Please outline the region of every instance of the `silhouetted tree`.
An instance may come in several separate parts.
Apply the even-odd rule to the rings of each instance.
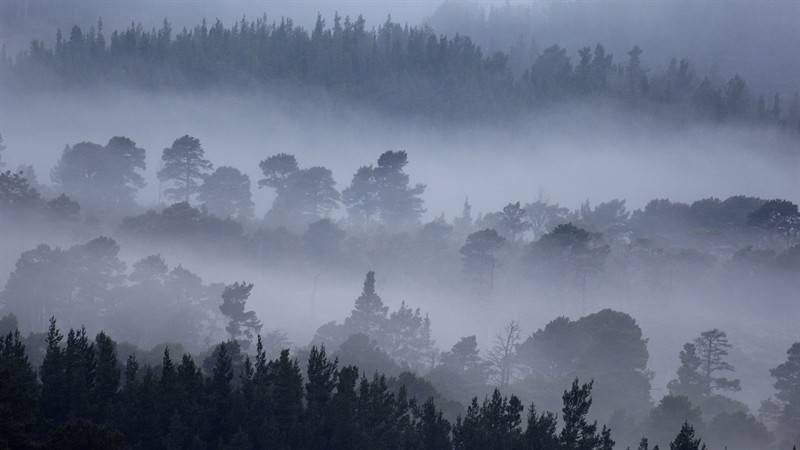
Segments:
[[[510,321],[505,327],[502,333],[499,333],[495,338],[495,342],[487,357],[494,380],[501,387],[506,387],[512,379],[514,375],[515,366],[517,363],[517,348],[521,340],[520,327],[518,323],[514,321]]]
[[[739,380],[716,376],[717,373],[727,371],[733,371],[734,367],[725,360],[729,349],[733,347],[728,343],[726,333],[717,329],[713,329],[702,333],[695,341],[695,345],[697,350],[697,355],[701,361],[700,372],[704,385],[704,391],[705,395],[710,395],[715,391],[738,391],[741,389]]]
[[[57,189],[76,199],[87,208],[100,210],[107,213],[132,208],[136,203],[135,198],[137,191],[145,186],[144,178],[140,172],[145,170],[145,150],[136,146],[135,142],[125,137],[114,137],[104,146],[88,142],[81,142],[71,147],[67,146],[63,152],[60,159],[52,171],[51,177]]]
[[[276,196],[271,209],[267,215],[267,219],[278,225],[296,227],[305,226],[328,216],[339,205],[340,195],[335,188],[335,182],[329,169],[322,167],[313,167],[301,170],[294,156],[282,153],[270,157],[260,163],[260,167],[264,175],[263,179],[259,181],[259,186],[268,186],[275,190]]]
[[[689,423],[697,427],[703,427],[700,410],[691,404],[690,400],[684,396],[679,396],[667,395],[662,398],[657,406],[653,408],[645,421],[645,429],[650,441],[666,445],[669,441],[681,428],[682,424]]]
[[[350,315],[345,322],[345,326],[353,333],[363,333],[374,338],[382,332],[388,313],[388,307],[385,306],[381,298],[377,293],[375,289],[375,275],[374,271],[369,271],[366,276],[361,294],[355,301],[355,306]]]
[[[252,219],[254,215],[254,206],[251,193],[249,176],[232,167],[223,166],[217,168],[214,172],[204,178],[203,184],[198,189],[198,199],[210,213],[223,218],[233,218],[239,221],[244,221]]]
[[[670,444],[670,450],[698,450],[705,449],[706,447],[700,438],[695,438],[694,428],[688,423],[685,421],[679,433]]]
[[[219,307],[220,311],[229,319],[229,323],[226,327],[226,330],[234,341],[244,336],[245,348],[253,338],[260,333],[262,326],[254,311],[245,311],[246,302],[254,286],[252,283],[238,282],[231,285],[226,286],[222,294],[223,303]]]
[[[707,384],[700,372],[703,362],[697,354],[697,349],[695,344],[691,343],[686,343],[681,351],[679,356],[681,364],[677,371],[677,379],[672,380],[668,383],[668,387],[672,395],[682,395],[692,399],[698,400],[709,394],[707,391]]]
[[[38,409],[39,387],[35,371],[30,364],[18,330],[15,330],[0,338],[0,445],[9,448],[32,448],[34,439],[35,427],[40,416]]]
[[[406,151],[385,151],[378,159],[377,166],[364,166],[357,171],[349,187],[343,191],[343,201],[351,217],[357,221],[368,222],[378,217],[385,226],[396,229],[403,229],[409,226],[417,224],[424,210],[421,196],[425,190],[425,185],[421,184],[410,186],[409,175],[403,170],[408,163],[408,157]]]
[[[183,137],[176,139],[170,147],[163,150],[162,157],[162,167],[157,174],[160,181],[171,183],[171,186],[164,191],[167,197],[175,201],[189,202],[192,197],[197,194],[206,173],[213,168],[212,163],[204,158],[205,152],[198,139],[185,134]]]
[[[592,404],[591,394],[593,382],[582,384],[576,378],[573,382],[571,389],[564,392],[562,399],[563,403],[562,414],[563,426],[559,436],[559,441],[562,449],[589,450],[593,449],[599,445],[601,437],[597,435],[597,422],[588,423],[588,414]]]
[[[486,286],[491,289],[494,283],[494,275],[497,264],[497,260],[495,254],[505,241],[494,229],[484,229],[470,234],[467,238],[465,244],[461,247],[460,252],[462,256],[463,269],[465,274],[472,280],[481,286]]]

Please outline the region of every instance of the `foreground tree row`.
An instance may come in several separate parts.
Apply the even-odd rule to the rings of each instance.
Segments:
[[[333,448],[475,449],[610,450],[615,446],[609,429],[589,420],[592,383],[580,384],[576,379],[562,397],[561,427],[555,413],[538,413],[532,404],[523,428],[522,405],[516,396],[505,397],[497,390],[480,404],[475,398],[464,416],[451,425],[437,409],[432,399],[409,398],[403,385],[391,390],[390,381],[377,373],[370,378],[352,366],[339,367],[337,361],[328,359],[324,347],[310,349],[304,377],[299,364],[285,349],[275,360],[268,360],[259,337],[254,358],[233,359],[233,341],[215,346],[208,369],[199,367],[188,353],[174,362],[167,347],[158,366],[140,366],[133,355],[123,364],[117,360],[117,344],[101,331],[92,341],[83,330],[70,330],[65,339],[51,319],[43,362],[37,373],[31,365],[18,331],[11,332],[0,340],[0,400],[4,419],[0,423],[0,444],[8,448],[99,449],[130,448],[166,449],[197,448]],[[670,446],[672,450],[694,450],[702,447],[688,422]]]

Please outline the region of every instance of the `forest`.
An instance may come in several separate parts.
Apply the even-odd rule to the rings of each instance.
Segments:
[[[725,80],[707,73],[698,73],[687,58],[666,60],[663,70],[652,71],[643,64],[644,50],[636,45],[616,57],[600,43],[569,50],[556,44],[542,49],[534,59],[520,50],[513,55],[500,51],[486,53],[466,35],[440,35],[429,26],[408,26],[390,20],[369,29],[364,17],[332,17],[329,25],[320,14],[310,32],[287,18],[271,19],[265,15],[252,21],[244,18],[228,27],[219,20],[176,31],[166,19],[159,29],[148,30],[138,23],[106,35],[101,20],[85,31],[77,25],[64,32],[58,29],[53,46],[37,40],[17,55],[0,54],[0,76],[19,89],[36,92],[78,87],[91,88],[109,83],[155,90],[179,90],[184,91],[289,87],[313,90],[307,95],[341,97],[391,114],[426,116],[444,121],[456,119],[495,120],[575,99],[603,99],[674,120],[743,121],[800,131],[800,93],[754,92],[738,73]]]
[[[722,329],[706,330],[673,351],[679,366],[661,399],[653,399],[647,339],[631,314],[607,308],[572,319],[561,315],[526,337],[519,320],[510,320],[482,350],[475,335],[462,336],[449,350],[439,349],[433,336],[436,323],[411,301],[392,311],[377,292],[375,271],[369,272],[347,318],[320,325],[308,346],[293,346],[278,324],[270,331],[247,304],[255,284],[245,281],[207,282],[180,263],[171,267],[159,252],[270,267],[297,266],[301,272],[333,271],[344,275],[366,266],[389,272],[408,282],[462,287],[463,301],[481,304],[502,302],[503,285],[533,289],[545,297],[575,300],[582,312],[595,299],[625,290],[650,294],[634,311],[699,288],[729,300],[758,290],[755,303],[735,305],[744,312],[769,305],[795,311],[794,298],[781,295],[798,290],[800,211],[792,201],[741,196],[702,199],[688,204],[657,198],[631,213],[621,199],[570,209],[542,200],[508,203],[500,210],[474,216],[467,200],[460,216],[423,222],[425,184],[410,182],[408,152],[388,151],[358,170],[345,190],[337,191],[329,168],[301,166],[293,155],[278,153],[260,161],[258,186],[275,191],[273,205],[263,219],[254,216],[250,178],[234,167],[213,167],[199,140],[187,134],[162,151],[160,178],[166,207],[146,210],[137,204],[136,191],[144,185],[145,151],[127,137],[113,137],[104,145],[84,141],[65,148],[51,173],[52,184],[41,185],[31,167],[0,174],[3,235],[67,233],[80,243],[63,248],[42,243],[20,253],[0,294],[5,309],[3,364],[8,398],[26,404],[27,419],[9,422],[9,447],[76,439],[83,434],[109,443],[85,445],[139,445],[145,448],[244,447],[329,448],[486,448],[486,442],[508,442],[497,448],[613,448],[613,441],[668,446],[673,438],[693,440],[695,431],[712,445],[746,449],[791,441],[798,420],[800,344],[791,345],[786,362],[776,361],[770,371],[777,393],[763,402],[756,416],[747,404],[726,395],[743,389],[727,356],[732,347]],[[129,265],[122,257],[123,245],[154,251]],[[563,401],[560,416],[530,407],[526,427],[522,427],[522,398],[555,412]],[[338,424],[341,402],[347,402],[352,423]],[[121,417],[146,422],[108,423],[110,407]],[[200,426],[211,435],[191,434],[205,420],[225,429]],[[70,327],[64,347],[56,319]],[[374,408],[381,408],[380,426],[371,423]],[[599,428],[589,417],[602,419],[609,428]],[[322,428],[309,435],[307,420]],[[93,342],[85,329],[101,330]],[[24,337],[17,330],[43,330]],[[60,425],[55,435],[42,431]]]
[[[755,61],[778,58],[775,48],[749,60],[715,53],[718,41],[683,58],[653,34],[633,34],[616,4],[596,24],[618,21],[620,30],[595,34],[577,29],[599,6],[564,3],[541,16],[542,4],[491,6],[446,1],[417,24],[392,19],[393,2],[371,4],[386,21],[336,12],[293,20],[278,13],[245,15],[251,4],[131,2],[104,24],[114,5],[77,0],[74,11],[53,0],[11,0],[0,9],[0,150],[0,449],[275,449],[790,450],[800,444],[800,208],[800,96],[785,74],[754,70]],[[236,22],[176,13],[221,9]],[[626,13],[650,22],[653,12],[632,6]],[[709,24],[721,40],[732,22]]]

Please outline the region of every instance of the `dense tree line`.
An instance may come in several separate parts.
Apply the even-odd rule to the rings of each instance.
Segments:
[[[480,404],[475,397],[465,415],[451,425],[431,399],[420,401],[408,397],[404,385],[392,390],[386,377],[378,374],[369,377],[354,366],[342,366],[328,357],[324,347],[310,349],[304,375],[297,360],[286,349],[269,361],[259,338],[253,359],[232,352],[235,341],[218,344],[209,356],[209,369],[199,366],[189,353],[175,360],[167,347],[159,364],[140,366],[133,355],[123,362],[118,359],[117,344],[102,331],[92,340],[83,329],[69,331],[65,337],[52,319],[45,339],[46,352],[39,368],[33,369],[18,331],[11,331],[0,340],[0,396],[3,418],[0,422],[0,443],[8,448],[97,449],[134,448],[318,448],[523,449],[560,450],[564,449],[609,450],[614,447],[611,430],[589,420],[592,383],[580,384],[577,379],[562,395],[561,428],[554,413],[538,413],[532,404],[523,427],[522,405],[516,396],[505,397],[497,390]],[[670,447],[675,450],[700,449],[700,439],[695,440],[692,427],[686,423]]]
[[[12,81],[33,89],[118,82],[154,89],[194,89],[222,85],[249,86],[311,86],[334,95],[342,95],[388,112],[404,114],[426,114],[444,118],[504,116],[574,98],[609,97],[640,106],[650,104],[653,112],[665,107],[687,117],[715,120],[739,120],[780,125],[796,130],[800,127],[800,96],[784,99],[778,94],[764,96],[750,91],[745,81],[738,74],[725,81],[697,75],[688,61],[673,59],[661,71],[649,70],[638,45],[617,59],[600,45],[578,49],[576,57],[569,55],[566,49],[555,45],[545,48],[521,69],[513,67],[519,64],[519,48],[487,54],[468,37],[439,35],[428,26],[404,26],[389,20],[369,30],[364,19],[335,16],[329,26],[321,16],[310,31],[294,25],[289,18],[274,23],[265,16],[251,21],[244,19],[226,28],[219,20],[176,32],[166,20],[160,29],[146,30],[140,25],[113,31],[107,39],[101,22],[87,31],[74,26],[66,36],[59,30],[51,47],[38,40],[16,58],[3,57],[0,67]]]
[[[120,346],[102,331],[92,340],[82,328],[63,335],[52,318],[47,334],[39,337],[45,349],[39,368],[34,369],[19,330],[13,329],[0,339],[0,442],[5,448],[100,449],[125,448],[319,448],[529,449],[558,450],[572,449],[609,450],[616,446],[609,428],[589,419],[594,383],[580,384],[576,379],[561,397],[561,415],[539,411],[532,404],[524,420],[522,403],[516,395],[505,396],[497,390],[480,402],[474,397],[465,412],[452,423],[438,409],[432,397],[419,399],[408,393],[403,378],[388,378],[377,373],[371,375],[328,356],[324,347],[312,347],[303,368],[287,349],[269,360],[259,335],[253,355],[242,355],[236,340],[217,344],[200,365],[188,352],[175,360],[166,346],[158,363],[141,365],[132,354],[124,362],[119,359]],[[705,448],[691,423],[703,424],[684,396],[666,396],[651,414],[651,424],[672,420],[679,430],[669,444],[671,450],[697,450]],[[789,360],[772,371],[784,406],[784,421],[796,419],[797,367],[795,345],[789,351]],[[764,448],[766,441],[752,441],[737,414],[719,415],[709,427],[722,427],[733,448]],[[643,437],[638,449],[649,449],[649,440]],[[14,326],[5,317],[2,323],[4,330]],[[654,426],[651,431],[658,436],[665,430]]]

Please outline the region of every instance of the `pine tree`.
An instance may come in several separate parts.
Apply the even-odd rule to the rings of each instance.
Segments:
[[[172,187],[168,188],[165,192],[167,196],[175,201],[183,201],[188,203],[193,195],[197,193],[205,174],[213,168],[212,163],[204,158],[205,153],[198,139],[190,136],[186,135],[174,141],[171,147],[164,149],[162,156],[163,167],[158,172],[159,181],[172,183]]]
[[[577,379],[573,382],[571,389],[564,392],[562,398],[563,402],[562,415],[564,423],[559,438],[563,450],[592,450],[599,444],[600,440],[597,435],[597,424],[588,422],[588,413],[592,403],[591,393],[593,382],[581,385]]]
[[[161,374],[158,381],[159,383],[158,389],[159,409],[161,425],[165,431],[168,427],[172,425],[172,418],[179,404],[177,374],[174,364],[171,358],[168,345],[166,346],[162,355]]]
[[[374,339],[378,338],[384,327],[387,319],[388,307],[384,305],[382,299],[377,293],[375,287],[375,275],[374,271],[369,271],[366,275],[361,295],[355,300],[355,306],[350,315],[345,322],[345,326],[350,334],[363,333]]]
[[[329,448],[334,430],[329,419],[331,403],[338,380],[337,361],[329,362],[324,346],[318,349],[315,345],[309,354],[305,389],[306,406],[303,420],[306,438],[306,444],[308,448]]]
[[[697,402],[705,396],[709,394],[706,389],[706,384],[699,370],[703,362],[697,354],[696,347],[694,343],[686,343],[681,351],[679,356],[681,364],[677,371],[677,379],[672,380],[668,383],[668,387],[672,395],[684,395],[693,401]]]
[[[93,345],[86,334],[84,327],[77,331],[71,329],[67,335],[66,346],[64,350],[65,376],[67,384],[66,393],[69,410],[68,417],[91,418],[91,409],[92,393],[95,387],[96,363],[96,357]]]
[[[544,412],[537,414],[535,406],[533,403],[529,409],[526,429],[524,435],[525,448],[544,450],[559,450],[559,438],[556,430],[558,421],[555,415],[550,412]]]
[[[706,395],[710,395],[715,391],[737,391],[741,390],[739,379],[728,379],[724,377],[715,376],[718,372],[731,371],[735,368],[724,359],[728,354],[728,350],[732,347],[729,343],[725,332],[715,329],[701,333],[700,337],[695,340],[695,344],[699,358],[702,362],[700,370],[704,384],[704,388]]]
[[[695,432],[693,427],[687,422],[684,423],[679,433],[670,444],[670,450],[704,450],[706,447],[700,438],[695,438]]]
[[[332,418],[333,426],[332,448],[364,448],[362,437],[363,431],[360,427],[357,419],[358,397],[356,391],[356,385],[358,378],[358,367],[348,366],[340,368],[336,389],[332,403],[332,409],[335,413]]]
[[[416,432],[419,437],[421,449],[430,450],[447,449],[452,447],[450,437],[451,425],[443,416],[442,412],[437,410],[433,399],[431,398],[425,401],[417,413],[418,419],[416,426]]]
[[[46,340],[46,352],[39,371],[42,384],[41,401],[42,417],[53,423],[60,423],[65,420],[67,413],[67,382],[66,378],[65,357],[61,344],[63,336],[57,327],[55,318],[51,317]]]
[[[35,428],[39,417],[38,404],[39,387],[36,374],[29,362],[18,330],[15,330],[0,338],[0,447],[25,449],[32,447]]]
[[[121,374],[116,352],[116,343],[104,333],[100,332],[95,339],[95,345],[97,354],[96,373],[96,378],[93,395],[94,419],[95,423],[104,423],[112,415],[114,406],[118,399]]]
[[[229,319],[229,324],[225,327],[232,340],[243,339],[245,349],[249,346],[251,340],[260,332],[262,325],[258,319],[254,311],[245,311],[246,302],[249,297],[254,286],[252,283],[241,282],[237,282],[233,284],[226,286],[222,294],[223,303],[219,307],[220,311]]]
[[[224,442],[233,434],[232,399],[232,381],[234,376],[231,356],[229,352],[229,343],[222,343],[215,348],[214,355],[214,363],[211,376],[207,383],[208,401],[204,426],[204,435],[206,442]]]
[[[272,363],[273,395],[274,407],[273,412],[278,434],[276,443],[278,447],[293,448],[299,445],[302,436],[301,423],[301,415],[303,408],[303,379],[297,360],[290,359],[288,350],[282,350],[278,360]]]

